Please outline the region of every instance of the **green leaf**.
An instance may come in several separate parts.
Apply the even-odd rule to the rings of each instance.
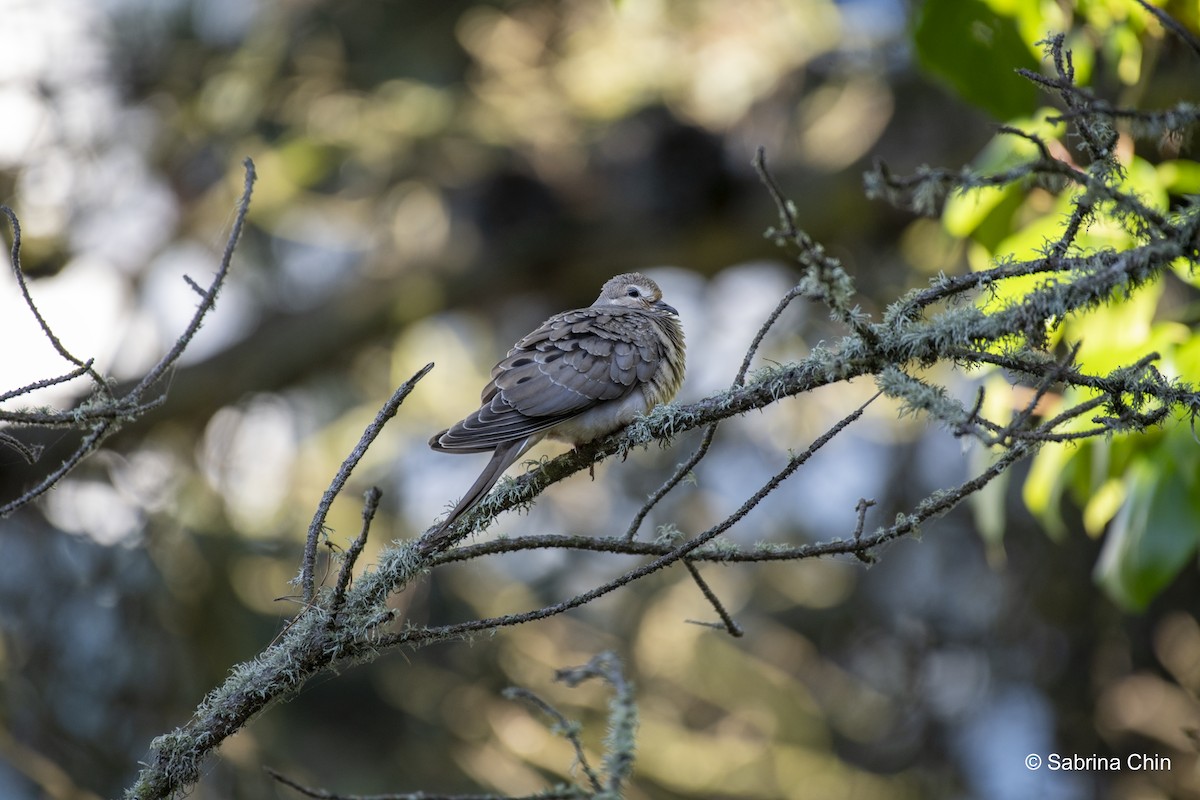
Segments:
[[[999,15],[981,0],[925,0],[918,12],[913,36],[915,49],[922,67],[946,82],[964,99],[1003,120],[1029,113],[1037,104],[1037,91],[1032,83],[1016,74],[1014,70],[1020,66],[1037,71],[1038,64],[1018,32],[1017,24],[1012,17]]]
[[[1012,231],[1012,217],[1025,200],[1026,192],[1017,184],[1008,184],[1002,187],[984,187],[951,194],[946,200],[942,220],[947,231],[953,235],[963,237],[971,235],[991,250]],[[983,174],[994,174],[1037,158],[1039,154],[1037,146],[1030,140],[1007,133],[997,133],[973,161],[972,168]],[[1061,139],[1066,133],[1065,123],[1050,123],[1047,118],[1059,113],[1053,108],[1042,108],[1032,115],[1010,119],[1008,123],[1011,127],[1027,132],[1044,140]],[[1054,217],[1060,226],[1064,223]]]
[[[1169,192],[1180,195],[1195,194],[1200,194],[1200,163],[1188,160],[1172,160],[1159,163],[1155,168],[1159,174],[1159,181]]]
[[[1077,450],[1060,443],[1051,443],[1041,448],[1035,457],[1022,489],[1025,505],[1039,520],[1051,539],[1060,540],[1067,535],[1067,527],[1062,517],[1060,504],[1065,486],[1066,469]]]
[[[1114,519],[1106,538],[1095,572],[1096,581],[1117,603],[1130,610],[1143,610],[1176,576],[1195,554],[1200,536],[1200,509],[1196,500],[1195,474],[1188,475],[1171,459],[1142,457],[1132,463],[1128,472],[1126,501]]]

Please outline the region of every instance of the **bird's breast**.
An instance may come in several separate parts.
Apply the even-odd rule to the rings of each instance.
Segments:
[[[626,426],[638,416],[646,413],[658,404],[650,401],[645,391],[648,386],[635,389],[622,399],[602,403],[570,419],[556,425],[548,431],[547,437],[577,445],[608,435]]]
[[[645,389],[650,408],[671,401],[675,396],[683,383],[685,372],[685,343],[682,329],[676,317],[660,317],[654,329],[659,341],[662,356],[657,369]]]

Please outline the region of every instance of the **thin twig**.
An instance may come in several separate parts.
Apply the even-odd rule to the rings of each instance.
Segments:
[[[1173,32],[1200,57],[1200,41],[1194,36],[1181,24],[1163,10],[1152,5],[1144,0],[1136,0],[1140,5],[1151,14],[1166,28]]]
[[[48,387],[68,382],[92,371],[94,359],[88,359],[85,363],[62,375],[37,381],[33,383],[0,394],[0,403]],[[23,418],[13,414],[14,421]]]
[[[1015,414],[1005,430],[1005,435],[1010,436],[1023,428],[1036,412],[1042,400],[1055,384],[1061,382],[1066,371],[1074,364],[1081,344],[1076,342],[1058,362],[1053,369],[1048,369],[1036,387],[1034,392],[1029,401],[1019,412]]]
[[[632,773],[634,759],[633,752],[638,720],[637,707],[632,684],[626,680],[620,661],[614,653],[606,651],[595,656],[585,665],[556,671],[555,678],[572,688],[591,678],[599,678],[607,682],[615,692],[609,702],[608,733],[604,758],[605,776],[603,797],[624,798],[623,786]]]
[[[827,306],[833,316],[856,333],[870,349],[878,345],[878,335],[850,303],[853,282],[839,262],[825,254],[824,249],[796,225],[794,204],[786,200],[766,164],[765,149],[759,146],[752,161],[753,167],[774,201],[783,227],[782,231],[769,231],[777,238],[781,237],[791,241],[799,253],[798,261],[806,267],[812,284],[804,287],[804,291],[812,293]]]
[[[315,595],[314,579],[317,547],[322,533],[325,529],[325,520],[334,501],[349,479],[354,469],[385,425],[398,411],[400,406],[420,380],[435,366],[431,361],[395,390],[364,431],[355,447],[343,462],[329,486],[324,493],[308,529],[299,581],[302,588],[302,600],[305,605],[311,603]]]
[[[898,306],[906,310],[897,317],[911,320],[917,311],[946,299],[998,283],[1009,278],[1045,273],[1068,272],[1080,268],[1086,264],[1095,264],[1095,258],[1103,258],[1107,255],[1103,253],[1091,258],[1076,258],[1046,257],[1014,263],[1000,265],[976,272],[953,276],[943,276],[931,281],[930,288],[917,291],[899,301]]]
[[[531,705],[553,720],[555,732],[559,733],[568,739],[574,750],[576,760],[595,792],[600,792],[602,788],[599,777],[587,759],[584,747],[579,734],[579,725],[570,720],[552,705],[530,690],[519,687],[510,687],[502,693],[509,699],[519,699]]]
[[[0,520],[18,508],[32,502],[47,492],[86,457],[96,450],[111,431],[115,424],[110,421],[102,421],[96,425],[71,454],[54,470],[32,487],[13,500],[0,506]]]
[[[857,543],[861,541],[865,526],[866,516],[869,509],[876,505],[876,501],[864,498],[860,498],[856,505],[855,509],[857,517],[855,527],[852,536],[853,540]],[[868,551],[864,549],[854,550],[854,555],[861,561],[869,565],[876,561],[875,557]]]
[[[175,365],[200,328],[205,318],[215,305],[216,298],[227,277],[235,250],[242,233],[249,210],[256,174],[252,159],[246,158],[243,162],[245,175],[242,194],[237,205],[232,227],[229,235],[216,273],[203,294],[196,310],[182,334],[178,337],[169,351],[151,368],[137,385],[127,394],[127,398],[135,402],[170,369]]]
[[[0,445],[18,453],[27,464],[34,464],[40,456],[41,451],[40,447],[27,445],[18,439],[0,430]]]
[[[43,334],[60,356],[82,370],[91,377],[96,391],[112,399],[111,390],[107,382],[92,366],[92,360],[81,360],[68,351],[48,324],[35,303],[29,290],[21,263],[20,253],[21,249],[21,230],[19,221],[14,211],[7,206],[0,205],[0,213],[7,217],[11,226],[13,237],[10,253],[10,263],[24,303],[36,320]]]
[[[738,638],[744,636],[744,630],[734,619],[711,588],[698,571],[691,558],[685,558],[683,563],[693,580],[714,609],[720,618],[725,630],[733,637]]]
[[[1050,161],[1055,160],[1052,155],[1046,143],[1040,136],[1009,125],[1000,125],[997,130],[998,133],[1015,136],[1026,140],[1034,144],[1037,148],[1043,161]]]
[[[788,238],[794,238],[798,233],[794,212],[794,206],[784,195],[766,166],[766,151],[764,146],[758,146],[752,161],[752,165],[771,197],[776,207],[782,227],[779,233]]]
[[[691,472],[706,455],[714,438],[720,422],[714,422],[707,427],[700,443],[687,460],[678,465],[674,473],[652,493],[634,516],[624,535],[625,539],[631,541],[635,538],[640,527],[652,509]]]
[[[332,624],[338,612],[345,603],[347,586],[349,586],[354,566],[365,546],[371,524],[377,512],[382,493],[378,487],[371,486],[365,493],[362,514],[363,521],[361,531],[344,555],[330,604],[330,620]]]

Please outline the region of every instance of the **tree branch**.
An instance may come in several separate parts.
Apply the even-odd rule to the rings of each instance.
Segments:
[[[218,269],[184,331],[171,348],[146,374],[136,386],[118,397],[113,394],[109,381],[94,369],[92,360],[81,360],[68,351],[55,335],[35,304],[26,284],[20,262],[20,226],[15,214],[6,207],[0,206],[0,212],[7,216],[14,230],[10,261],[25,303],[37,321],[43,333],[62,358],[76,366],[66,374],[33,383],[0,395],[0,401],[12,400],[38,390],[86,375],[91,379],[93,395],[79,406],[62,411],[0,411],[0,420],[22,427],[65,428],[84,432],[83,438],[63,462],[14,499],[0,506],[1,519],[46,493],[85,458],[99,448],[104,441],[127,423],[137,419],[164,401],[165,391],[147,401],[143,396],[172,369],[215,304],[217,295],[227,276],[235,249],[245,223],[256,175],[252,161],[246,158],[243,191],[237,206],[232,227]],[[29,448],[29,452],[39,452],[38,448]],[[4,439],[12,447],[10,436]]]

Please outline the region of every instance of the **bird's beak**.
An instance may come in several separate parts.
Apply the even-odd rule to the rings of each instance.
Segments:
[[[666,312],[678,316],[678,311],[672,306],[661,300],[659,300],[653,303],[653,307],[659,311]]]

